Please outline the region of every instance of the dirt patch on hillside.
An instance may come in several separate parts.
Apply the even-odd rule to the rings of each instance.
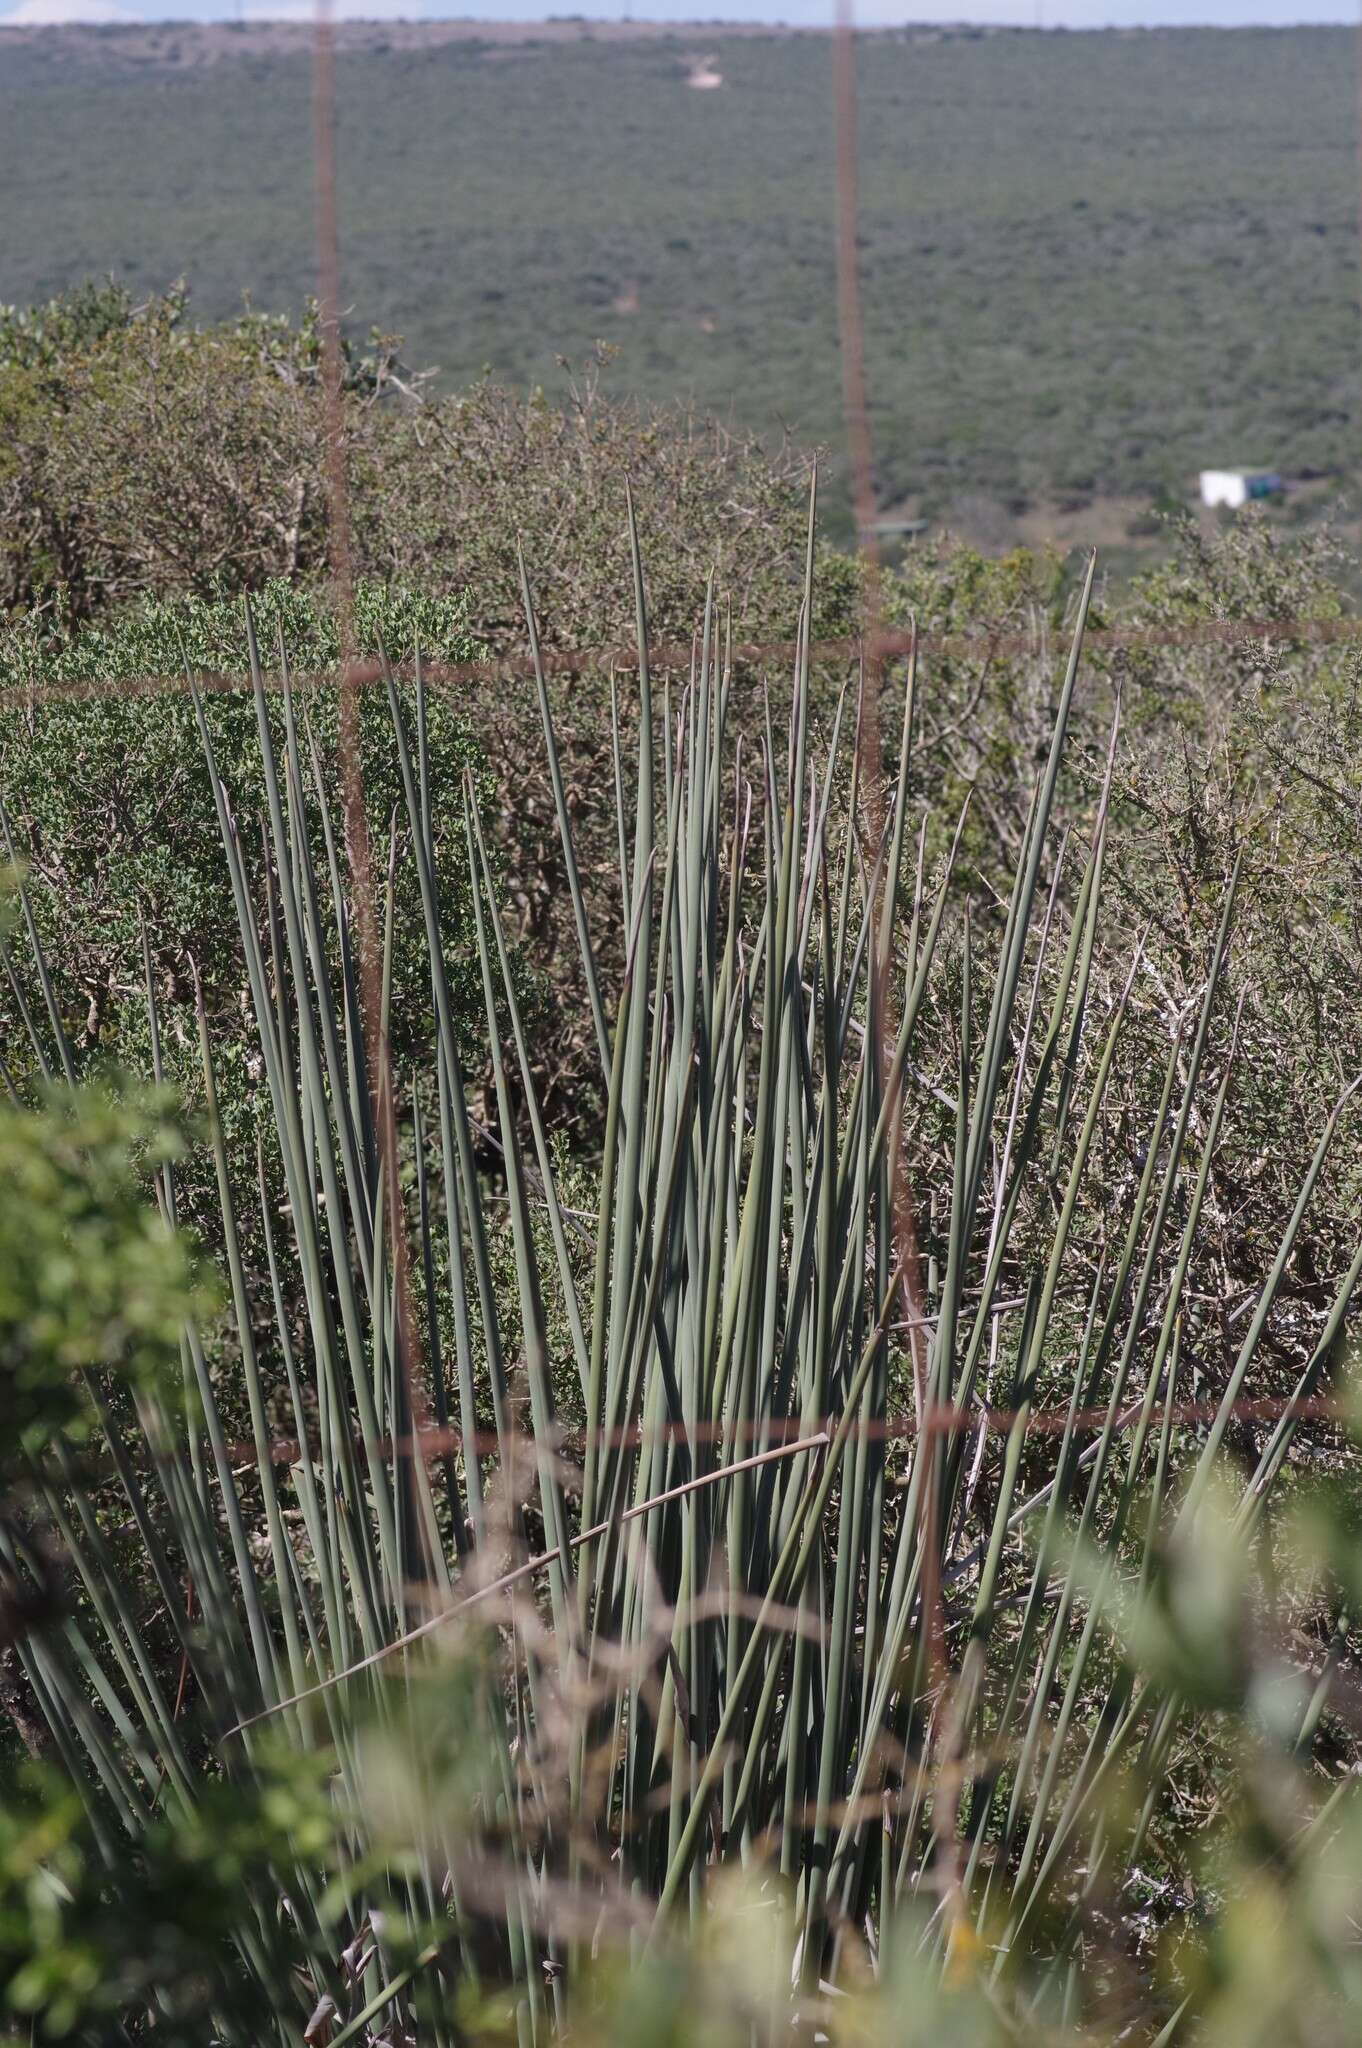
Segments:
[[[1147,499],[1116,495],[1098,496],[1078,507],[1039,503],[1020,509],[984,491],[965,491],[928,513],[912,500],[894,507],[891,517],[907,521],[924,515],[928,532],[947,532],[989,555],[1000,555],[1022,546],[1038,551],[1049,547],[1064,555],[1076,548],[1125,549],[1145,543],[1158,532]]]

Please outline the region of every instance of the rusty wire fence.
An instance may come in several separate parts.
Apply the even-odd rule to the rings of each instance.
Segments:
[[[342,393],[340,224],[337,195],[336,42],[331,0],[317,0],[313,88],[317,290],[320,315],[329,563],[342,652],[336,671],[294,677],[300,687],[336,690],[340,708],[337,760],[374,1122],[382,1153],[397,1305],[397,1351],[406,1383],[412,1432],[374,1446],[386,1460],[427,1461],[452,1453],[497,1452],[500,1442],[429,1422],[423,1388],[420,1325],[411,1294],[412,1258],[402,1200],[397,1118],[398,1086],[382,1015],[383,944],[376,907],[380,897],[359,746],[359,696],[391,674],[409,680],[412,666],[397,661],[389,670],[356,649],[353,626],[353,563]],[[863,574],[862,629],[855,637],[813,641],[810,651],[818,661],[847,663],[860,675],[857,781],[865,808],[862,827],[868,847],[881,836],[881,696],[890,666],[914,653],[928,676],[933,659],[988,662],[1037,654],[1035,634],[937,634],[889,629],[884,620],[875,514],[875,466],[857,248],[859,200],[855,21],[850,0],[839,0],[830,44],[836,143],[834,168],[837,299],[848,471]],[[1015,1410],[983,1404],[965,1409],[929,1400],[917,1411],[852,1424],[853,1434],[882,1442],[919,1443],[928,1453],[941,1438],[1009,1433],[1022,1421],[1028,1434],[1209,1423],[1222,1411],[1217,1400],[1129,1401],[1117,1410]],[[1362,645],[1362,618],[1215,618],[1170,628],[1093,628],[1084,639],[1088,652],[1110,656],[1267,644]],[[0,692],[0,709],[205,690],[229,692],[252,687],[241,675],[199,673],[18,686]],[[911,1339],[928,1325],[914,1191],[902,1145],[894,1147],[891,1198],[903,1293],[894,1331]],[[455,691],[535,679],[536,664],[527,653],[483,660],[421,663],[423,678],[433,689]],[[1230,1412],[1242,1422],[1309,1420],[1342,1425],[1355,1419],[1353,1404],[1332,1395],[1303,1398],[1240,1398]],[[639,646],[620,643],[539,653],[536,666],[546,674],[637,671]],[[885,1077],[895,1033],[893,979],[887,959],[875,961],[868,1024]],[[594,1444],[641,1445],[650,1435],[641,1425],[624,1432],[563,1430],[550,1449],[570,1461]],[[735,665],[789,664],[799,655],[798,641],[737,642],[730,651]],[[831,1416],[785,1430],[792,1442],[760,1453],[767,1458],[818,1443],[843,1417]],[[689,668],[695,648],[680,642],[649,645],[646,657],[655,670]],[[280,1437],[269,1448],[275,1462],[288,1465],[301,1455],[298,1441]],[[743,1424],[702,1426],[698,1434],[740,1443]],[[767,1443],[782,1427],[768,1418],[750,1429]],[[1362,138],[1362,7],[1359,12],[1359,134]],[[531,1573],[558,1553],[546,1552],[516,1569]],[[259,1447],[241,1443],[228,1450],[248,1461]],[[683,1438],[689,1433],[677,1423],[660,1433]]]

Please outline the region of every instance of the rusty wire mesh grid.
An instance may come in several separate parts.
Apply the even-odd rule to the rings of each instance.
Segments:
[[[413,679],[412,661],[382,663],[357,651],[353,631],[353,563],[341,380],[341,279],[335,98],[336,39],[333,0],[317,0],[313,32],[313,145],[330,581],[340,629],[341,657],[336,670],[294,673],[297,688],[337,690],[341,711],[337,753],[346,849],[356,916],[362,1007],[369,1042],[370,1088],[383,1152],[398,1299],[399,1348],[409,1392],[412,1432],[378,1447],[385,1457],[428,1458],[454,1451],[495,1449],[497,1444],[428,1422],[422,1390],[419,1329],[411,1306],[410,1251],[398,1190],[395,1080],[381,1017],[381,944],[375,911],[377,880],[359,749],[358,696],[391,673],[399,682]],[[858,156],[854,10],[850,0],[838,0],[831,44],[836,155],[834,168],[838,322],[848,463],[859,549],[865,574],[862,630],[855,636],[813,640],[810,653],[818,662],[857,664],[865,686],[857,743],[860,786],[870,807],[879,797],[878,779],[868,767],[880,754],[879,702],[887,664],[905,659],[980,662],[1046,656],[1038,632],[945,633],[886,627],[881,602],[881,563],[875,526],[874,461],[857,254]],[[1090,627],[1083,640],[1086,653],[1118,655],[1219,647],[1249,650],[1259,644],[1362,645],[1362,617],[1213,618],[1176,627]],[[230,693],[251,688],[248,674],[196,672],[18,686],[0,690],[0,709],[201,691]],[[855,1426],[856,1433],[888,1441],[1010,1431],[1022,1416],[987,1406],[968,1411],[929,1405],[920,1417],[905,1414]],[[422,660],[422,679],[436,691],[535,680],[535,665],[528,655],[451,662]],[[929,1323],[916,1279],[917,1235],[901,1149],[895,1153],[892,1196],[909,1289],[907,1328],[912,1335]],[[544,674],[629,673],[640,664],[637,645],[620,643],[539,652]],[[1302,1418],[1345,1425],[1354,1411],[1333,1398],[1245,1399],[1231,1410],[1242,1421]],[[795,638],[732,643],[734,667],[793,663],[801,645]],[[1104,1409],[1071,1415],[1065,1410],[1025,1412],[1025,1429],[1043,1434],[1101,1426],[1111,1420]],[[1154,1407],[1151,1420],[1192,1425],[1215,1418],[1216,1402],[1183,1401]],[[687,671],[695,657],[692,642],[650,643],[646,657],[655,670]],[[564,1431],[561,1450],[584,1449],[589,1442],[641,1444],[646,1433]],[[289,1463],[305,1453],[298,1441],[280,1437],[271,1448],[276,1463]],[[873,1019],[884,1064],[888,1019],[880,1004]],[[1362,143],[1362,9],[1359,5],[1359,137]],[[749,1432],[778,1438],[782,1425],[766,1421]],[[1128,1429],[1141,1412],[1132,1405],[1112,1425]],[[281,677],[262,666],[265,687],[279,688]],[[825,1431],[839,1419],[825,1416],[814,1428]],[[662,1433],[687,1435],[679,1424]]]
[[[314,44],[314,129],[318,288],[323,354],[329,559],[342,648],[337,671],[297,676],[299,687],[336,688],[340,699],[338,766],[370,1068],[369,1085],[385,1166],[389,1231],[398,1304],[398,1351],[408,1392],[411,1433],[365,1448],[410,1464],[452,1452],[497,1451],[498,1439],[435,1426],[426,1420],[417,1319],[410,1304],[411,1253],[400,1191],[395,1078],[381,1015],[382,950],[375,908],[379,893],[359,749],[359,695],[383,680],[384,668],[354,648],[351,528],[341,394],[340,322],[341,284],[336,175],[335,44],[332,0],[318,0]],[[992,662],[1044,654],[1036,633],[954,634],[891,630],[884,624],[874,514],[874,466],[856,248],[857,188],[855,29],[849,0],[840,0],[832,44],[837,147],[835,168],[838,311],[852,498],[865,573],[862,633],[813,642],[816,660],[858,664],[863,694],[857,744],[868,840],[876,839],[881,691],[888,663],[906,658]],[[948,1436],[1008,1433],[1018,1426],[1040,1436],[1170,1422],[1191,1428],[1214,1421],[1222,1406],[1213,1399],[1124,1404],[1117,1410],[958,1408],[927,1400],[921,1411],[851,1424],[853,1434],[885,1442],[936,1443]],[[1092,653],[1137,653],[1289,642],[1315,646],[1362,644],[1362,618],[1216,618],[1177,627],[1094,629],[1084,642]],[[834,1415],[815,1420],[614,1431],[564,1431],[551,1448],[567,1457],[594,1443],[637,1446],[661,1436],[763,1444],[754,1457],[714,1467],[701,1484],[764,1458],[817,1448],[846,1418]],[[249,678],[224,673],[17,687],[0,692],[0,707],[248,688]],[[911,1190],[900,1146],[894,1151],[891,1193],[907,1314],[896,1328],[914,1335],[927,1325]],[[1354,1404],[1330,1396],[1238,1399],[1228,1412],[1244,1423],[1304,1419],[1344,1427],[1357,1420]],[[435,689],[454,689],[535,679],[528,656],[423,665],[422,676]],[[640,648],[618,644],[542,653],[543,671],[567,675],[638,668]],[[735,664],[790,663],[799,653],[796,640],[736,643]],[[646,656],[655,669],[687,670],[695,654],[690,643],[651,644]],[[872,1002],[870,1023],[882,1072],[893,1035],[889,1004]],[[299,1441],[280,1437],[269,1446],[273,1462],[286,1465],[309,1455]],[[941,1585],[926,1590],[940,1640]],[[556,1553],[545,1552],[516,1567],[517,1575],[535,1572]],[[1359,22],[1359,128],[1362,133],[1362,17]],[[249,1461],[258,1447],[242,1443],[228,1449]],[[409,679],[413,667],[398,661],[391,673]],[[386,1657],[422,1630],[375,1653]]]

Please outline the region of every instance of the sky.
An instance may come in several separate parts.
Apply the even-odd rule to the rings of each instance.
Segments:
[[[1357,24],[1359,0],[856,0],[856,18],[865,25],[944,20],[999,25],[1078,29],[1090,28],[1213,25],[1221,27],[1290,25],[1304,22]],[[556,12],[617,19],[628,10],[638,19],[768,21],[814,26],[831,18],[833,0],[631,0],[515,0],[336,0],[336,13],[363,17],[539,19]],[[264,18],[273,14],[294,19],[311,9],[303,0],[167,0],[8,0],[0,0],[0,26],[15,21],[197,19]]]

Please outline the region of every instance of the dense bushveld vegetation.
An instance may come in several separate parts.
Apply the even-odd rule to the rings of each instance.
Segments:
[[[0,319],[0,599],[13,626],[0,649],[0,687],[95,684],[240,666],[239,596],[253,590],[268,659],[282,627],[290,661],[304,672],[328,659],[335,635],[314,595],[326,580],[319,343],[312,313],[297,324],[251,316],[215,329],[193,326],[177,294],[137,307],[123,290],[101,286]],[[696,594],[711,572],[720,577],[737,634],[758,639],[788,636],[797,610],[803,467],[792,453],[774,459],[713,422],[645,412],[607,400],[592,372],[566,410],[485,385],[454,399],[413,399],[391,342],[375,335],[367,352],[348,355],[345,386],[361,643],[448,661],[524,644],[518,538],[540,532],[553,542],[536,574],[541,641],[551,653],[626,643],[633,633],[633,596],[617,562],[621,476],[636,483],[654,627],[661,638],[689,642]],[[140,913],[177,956],[164,970],[183,997],[185,955],[215,959],[223,931],[221,877],[203,823],[213,808],[187,703],[156,714],[111,703],[47,713],[3,734],[9,799],[23,808],[27,851],[51,888],[45,907],[73,940],[54,963],[86,1010],[85,1038],[113,1030],[109,973]],[[573,972],[553,813],[533,691],[523,684],[478,690],[474,707],[439,705],[432,715],[458,724],[463,739],[436,754],[438,813],[475,752],[515,801],[495,832],[518,927]],[[586,676],[558,695],[568,803],[591,809],[610,774],[609,686]],[[593,1085],[583,1066],[580,999],[541,1038],[558,1104]],[[821,581],[819,633],[845,631],[851,622],[849,565],[830,556]],[[251,730],[251,714],[216,704],[217,743],[237,765],[235,733]],[[397,793],[383,748],[370,760],[380,825]],[[614,855],[593,841],[587,885]],[[172,844],[164,821],[176,815],[187,828]]]
[[[1107,544],[1120,542],[1160,491],[1186,502],[1198,468],[1246,460],[1355,487],[1358,408],[1354,61],[1348,29],[954,36],[923,30],[865,37],[859,87],[868,368],[884,504],[908,500],[995,547],[1017,536],[1024,508],[1098,505]],[[727,36],[714,28],[559,44],[528,29],[421,48],[421,30],[354,28],[338,77],[346,286],[359,319],[399,327],[453,391],[489,368],[499,383],[562,393],[558,353],[585,361],[599,338],[619,347],[618,389],[656,402],[681,394],[742,428],[841,447],[831,186],[834,157],[829,47],[822,35]],[[183,25],[7,40],[0,86],[0,185],[14,197],[0,295],[26,301],[110,270],[140,297],[185,276],[205,317],[226,318],[249,286],[269,311],[293,306],[312,265],[307,41]],[[688,69],[708,55],[726,80],[722,91],[688,91]]]
[[[1240,1396],[1349,1395],[1348,1306],[1362,1266],[1362,1136],[1347,1090],[1362,1066],[1359,668],[1348,645],[1311,646],[1291,623],[1340,611],[1328,543],[1289,551],[1253,520],[1212,549],[1180,532],[1173,561],[1120,602],[1131,624],[1281,619],[1228,648],[1119,653],[1083,642],[1116,608],[1044,559],[923,550],[889,580],[888,609],[923,631],[921,659],[885,677],[879,761],[858,748],[858,669],[817,658],[816,636],[856,623],[856,566],[797,539],[806,511],[785,464],[630,413],[530,410],[482,392],[472,413],[541,451],[482,521],[483,556],[360,554],[359,638],[407,667],[366,694],[364,740],[386,954],[381,1017],[364,1014],[335,785],[334,627],[313,551],[228,572],[233,549],[83,581],[13,523],[0,789],[16,872],[5,930],[0,1134],[1,1656],[10,1738],[0,1888],[8,2018],[21,2037],[206,2042],[691,2037],[1347,2041],[1357,2021],[1356,1461],[1342,1420],[1238,1412]],[[305,498],[316,488],[310,336],[251,323],[203,337],[105,296],[10,324],[6,392],[73,409],[93,364],[153,397],[144,349],[181,349],[195,379],[273,377],[290,393]],[[438,661],[530,641],[542,576],[547,646],[696,638],[691,663],[440,687]],[[53,694],[159,671],[243,669],[248,587],[260,664],[238,687],[116,699]],[[356,459],[357,532],[399,526],[399,477],[370,482]],[[376,1031],[391,1050],[399,1200],[368,1069]],[[732,630],[800,640],[787,666],[726,660]],[[600,626],[566,606],[552,545],[600,592]],[[945,636],[1003,628],[1024,654],[940,653]],[[357,444],[388,401],[351,365]],[[622,489],[642,439],[651,456],[632,542]],[[74,560],[137,559],[90,530]]]
[[[136,598],[182,593],[210,599],[323,572],[325,560],[319,336],[311,311],[299,323],[250,313],[222,326],[197,327],[178,292],[138,302],[113,285],[0,317],[0,602],[69,625]],[[409,381],[390,338],[374,334],[366,351],[347,350],[345,387],[356,566],[379,581],[418,587],[427,599],[476,592],[476,629],[494,645],[522,633],[516,547],[521,534],[553,536],[541,597],[546,645],[611,645],[633,626],[628,594],[610,571],[621,469],[637,480],[642,537],[655,564],[654,624],[664,635],[691,634],[695,589],[719,572],[743,630],[788,629],[800,542],[798,499],[787,487],[799,461],[775,460],[707,418],[684,422],[608,400],[589,364],[567,408],[486,385],[440,400]]]

